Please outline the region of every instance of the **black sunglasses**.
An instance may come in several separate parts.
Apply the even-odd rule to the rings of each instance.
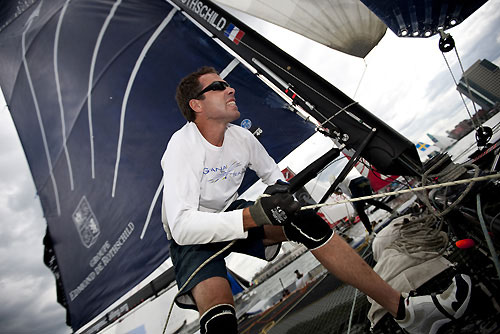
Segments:
[[[215,81],[206,87],[196,95],[195,99],[197,99],[205,93],[209,91],[223,91],[228,87],[230,87],[228,83],[224,81]]]

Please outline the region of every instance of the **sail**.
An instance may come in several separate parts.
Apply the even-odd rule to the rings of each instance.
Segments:
[[[353,56],[364,58],[379,42],[384,35],[387,28],[385,24],[361,2],[357,0],[284,0],[274,1],[252,0],[216,0],[217,3],[231,7],[290,30],[329,47]]]
[[[67,305],[69,322],[74,330],[79,329],[147,276],[169,257],[169,246],[160,219],[160,206],[162,183],[161,157],[171,135],[185,123],[174,99],[176,85],[184,75],[204,65],[213,65],[235,89],[242,117],[235,122],[253,130],[275,160],[279,161],[313,133],[313,128],[289,108],[286,102],[174,6],[164,1],[150,0],[91,0],[81,1],[45,0],[19,1],[3,1],[0,16],[0,83],[25,152],[48,225],[45,260],[58,279],[59,300]],[[231,23],[221,16],[213,18],[213,24]]]

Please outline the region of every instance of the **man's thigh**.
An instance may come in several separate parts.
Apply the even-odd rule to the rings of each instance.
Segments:
[[[211,277],[197,284],[192,290],[192,294],[195,300],[200,316],[204,314],[208,310],[214,306],[222,304],[230,304],[234,306],[234,302],[231,290],[231,288],[227,279],[222,277]]]

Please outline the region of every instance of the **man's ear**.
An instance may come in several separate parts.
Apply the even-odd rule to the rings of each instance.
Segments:
[[[201,110],[201,103],[196,99],[192,99],[189,101],[189,105],[192,110],[196,112],[200,112]]]

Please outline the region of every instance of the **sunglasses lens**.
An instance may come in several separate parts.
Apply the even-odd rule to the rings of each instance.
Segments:
[[[229,86],[226,82],[220,81],[218,81],[213,83],[209,86],[212,86],[212,90],[221,91],[225,90],[225,88]]]
[[[209,85],[199,93],[198,93],[197,97],[199,97],[205,93],[209,91],[222,91],[226,89],[230,85],[226,82],[222,81],[215,81]]]
[[[217,90],[222,90],[226,89],[227,86],[229,86],[226,82],[222,81],[217,81],[217,86],[215,87],[214,88],[218,87],[217,88]]]

